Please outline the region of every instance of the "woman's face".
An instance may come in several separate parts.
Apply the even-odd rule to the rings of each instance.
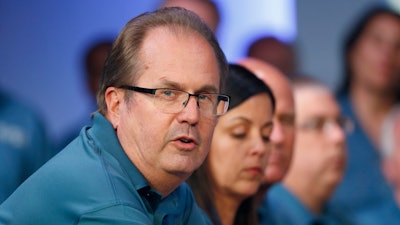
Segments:
[[[241,104],[227,112],[226,114],[220,117],[215,129],[210,151],[208,157],[207,162],[214,180],[215,186],[213,190],[216,195],[227,195],[242,200],[256,193],[260,184],[266,165],[270,149],[270,136],[272,129],[272,119],[273,115],[271,107],[271,101],[267,94],[262,93],[251,97]]]
[[[380,92],[385,91],[392,91],[399,86],[400,78],[400,20],[391,15],[387,14],[379,14],[370,21],[348,55],[353,78],[352,83],[362,86],[370,91],[376,91]]]

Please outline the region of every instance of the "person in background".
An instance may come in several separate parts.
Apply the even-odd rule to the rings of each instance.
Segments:
[[[90,97],[91,102],[90,109],[90,113],[84,114],[79,120],[77,124],[74,124],[74,127],[67,131],[67,134],[63,138],[57,148],[56,151],[60,150],[73,140],[79,133],[82,128],[86,125],[91,125],[91,121],[90,114],[95,111],[97,106],[96,101],[96,95],[105,61],[112,47],[113,41],[114,40],[106,38],[108,39],[103,39],[93,42],[86,50],[84,56],[83,62],[85,70],[85,79],[86,89]]]
[[[272,36],[262,36],[252,42],[248,48],[247,53],[247,57],[257,58],[271,64],[280,70],[285,75],[290,78],[294,77],[297,73],[297,58],[295,48],[292,43],[282,41],[276,37]]]
[[[216,3],[211,0],[163,0],[160,7],[182,7],[191,11],[197,14],[214,32],[215,33],[217,32],[220,21],[220,13]]]
[[[18,186],[49,159],[51,155],[52,145],[48,139],[44,123],[41,118],[31,107],[9,95],[4,92],[0,91],[0,203],[7,199]]]
[[[330,209],[339,218],[347,217],[355,223],[364,225],[373,224],[400,224],[400,212],[394,200],[393,193],[385,179],[381,169],[381,160],[378,149],[380,141],[380,129],[383,120],[391,108],[399,101],[400,93],[400,17],[398,13],[383,7],[373,7],[364,13],[347,35],[344,42],[344,53],[343,57],[345,73],[344,82],[338,94],[337,98],[342,109],[343,114],[354,122],[354,132],[347,135],[348,155],[348,166],[343,179],[330,201]]]
[[[88,126],[83,129],[78,137],[25,181],[7,200],[0,205],[0,224],[86,224],[120,224],[151,224],[156,225],[211,224],[207,217],[196,204],[191,190],[184,182],[203,162],[208,153],[217,118],[225,113],[229,105],[229,97],[220,93],[227,73],[227,61],[212,31],[200,19],[196,14],[182,8],[166,8],[142,14],[129,21],[118,36],[106,61],[97,96],[98,110],[93,117],[93,126]]]
[[[203,165],[188,179],[188,183],[192,189],[199,205],[209,216],[214,224],[229,225],[238,224],[257,225],[257,210],[253,207],[254,195],[258,191],[265,169],[270,148],[270,136],[272,129],[272,121],[275,104],[274,96],[269,88],[253,74],[242,66],[231,64],[229,68],[229,72],[224,90],[232,99],[227,113],[220,117],[214,131],[210,152]]]
[[[328,87],[317,81],[307,77],[296,77],[293,82],[296,119],[296,135],[294,145],[294,152],[292,162],[289,170],[283,179],[281,183],[273,186],[267,193],[268,202],[270,211],[263,215],[261,224],[282,225],[339,224],[347,224],[346,222],[334,220],[330,218],[326,208],[326,204],[337,186],[342,179],[345,170],[346,160],[345,132],[352,130],[352,125],[351,121],[342,116],[339,106],[332,91]]]
[[[395,198],[399,207],[400,205],[400,137],[400,105],[397,104],[395,107],[393,107],[383,121],[381,131],[381,135],[380,152],[382,156],[382,168],[384,175],[394,192]]]

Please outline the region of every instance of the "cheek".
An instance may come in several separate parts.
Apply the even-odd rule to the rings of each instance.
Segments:
[[[216,120],[203,120],[205,121],[200,121],[199,129],[200,137],[201,135],[202,144],[207,148],[207,152],[210,147],[212,140],[214,136],[214,132],[216,123]]]
[[[231,156],[231,155],[229,150],[231,145],[230,141],[226,141],[226,139],[224,138],[217,138],[215,136],[211,144],[211,148],[209,154],[210,161],[215,165],[218,166],[216,165],[226,164],[227,162],[228,161],[224,159]]]
[[[168,114],[164,114],[146,111],[146,110],[135,108],[137,109],[132,108],[131,112],[128,116],[127,114],[126,123],[122,125],[128,128],[132,140],[132,142],[134,138],[134,144],[143,149],[156,149],[158,146],[157,145],[163,144],[165,138],[170,128],[171,120],[172,120]]]
[[[299,164],[309,165],[311,167],[309,168],[314,167],[318,165],[319,164],[323,163],[324,159],[320,157],[322,156],[321,155],[319,151],[323,150],[322,146],[318,143],[318,141],[312,138],[308,138],[307,136],[298,135],[295,145],[294,160]]]
[[[289,129],[291,130],[286,131],[285,135],[285,139],[284,148],[285,154],[288,158],[290,160],[292,156],[294,147],[295,139],[296,138],[294,129]]]
[[[353,50],[350,61],[352,69],[355,74],[353,75],[357,75],[361,72],[368,72],[368,67],[370,67],[373,65],[374,59],[375,58],[374,54],[371,54],[371,51],[373,51],[373,47],[365,46],[365,43],[361,43]],[[359,77],[355,77],[358,78],[359,80]]]
[[[232,178],[236,168],[238,168],[243,157],[239,156],[240,152],[237,151],[238,146],[234,144],[232,140],[228,140],[227,138],[219,138],[212,141],[211,147],[208,158],[210,165],[211,170],[217,180],[224,180],[230,178]]]

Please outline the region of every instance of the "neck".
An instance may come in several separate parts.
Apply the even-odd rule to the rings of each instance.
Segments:
[[[163,199],[167,196],[172,192],[190,176],[190,174],[180,174],[168,173],[167,171],[158,169],[145,163],[143,159],[142,162],[137,155],[135,155],[133,151],[126,153],[130,159],[135,165],[150,185],[154,189],[161,193]]]
[[[215,194],[215,205],[222,225],[233,225],[234,223],[235,217],[238,209],[242,200],[238,200],[238,199],[231,196],[224,195],[222,194]]]
[[[160,192],[163,199],[167,196],[172,192],[189,177],[187,176],[181,176],[163,172],[165,171],[160,171],[156,173],[142,173],[143,175],[149,183],[152,188]],[[145,172],[147,172],[146,169]]]
[[[351,100],[355,107],[359,109],[359,111],[368,113],[373,114],[371,113],[376,113],[380,114],[385,113],[396,103],[396,96],[390,93],[386,92],[380,92],[368,90],[359,86],[355,86],[350,89]]]

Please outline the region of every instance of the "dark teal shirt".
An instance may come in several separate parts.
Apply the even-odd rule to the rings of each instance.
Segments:
[[[47,137],[43,121],[39,115],[28,105],[0,91],[0,204],[13,193],[18,186],[48,160],[51,156],[51,146]]]
[[[30,225],[99,224],[116,224],[120,225],[131,224],[161,224],[165,225],[194,224],[210,224],[208,219],[195,203],[192,193],[186,184],[181,185],[167,197],[161,200],[160,194],[151,188],[146,180],[135,166],[129,159],[121,147],[111,124],[100,113],[94,115],[93,127],[85,127],[81,132],[79,137],[73,141],[63,150],[24,182],[0,207],[0,224]]]
[[[349,225],[352,223],[347,223],[347,221],[340,221],[336,219],[330,218],[330,217],[325,210],[319,215],[315,214],[311,211],[293,194],[283,185],[281,183],[277,183],[272,186],[268,191],[261,205],[258,210],[260,225],[313,225],[317,224],[330,225]]]

